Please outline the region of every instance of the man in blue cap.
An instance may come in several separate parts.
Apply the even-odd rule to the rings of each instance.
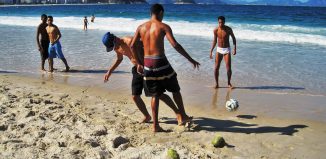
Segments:
[[[112,65],[104,76],[104,82],[107,82],[112,73],[119,65],[122,61],[124,56],[128,57],[133,64],[132,71],[133,76],[132,81],[132,98],[135,103],[144,116],[144,119],[140,122],[142,123],[146,123],[150,121],[151,120],[151,116],[149,114],[147,110],[144,102],[140,96],[141,96],[143,88],[143,77],[142,73],[138,72],[137,71],[137,65],[135,57],[134,57],[130,48],[131,40],[132,42],[133,37],[129,36],[124,37],[120,38],[109,32],[108,32],[103,36],[102,41],[106,48],[106,51],[109,52],[113,50],[116,52],[117,57],[113,65]],[[180,112],[172,100],[168,95],[164,94],[163,94],[160,99],[165,103],[176,113],[177,119],[177,120],[179,124],[183,122],[181,116]],[[139,54],[143,55],[143,47],[141,42],[135,44],[136,51],[140,53]],[[137,60],[141,61],[141,59]]]

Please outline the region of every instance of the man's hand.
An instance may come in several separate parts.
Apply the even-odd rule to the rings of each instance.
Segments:
[[[104,76],[104,82],[108,82],[108,80],[110,76],[109,72],[107,72]]]
[[[144,69],[142,65],[137,65],[137,73],[141,75],[144,75],[143,70]]]
[[[191,63],[192,63],[195,70],[195,68],[199,69],[199,65],[201,64],[196,61],[192,59]]]
[[[233,53],[233,55],[236,55],[236,48],[234,48]]]
[[[212,52],[210,52],[210,59],[213,59]]]

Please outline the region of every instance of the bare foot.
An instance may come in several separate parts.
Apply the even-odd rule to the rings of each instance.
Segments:
[[[215,89],[219,88],[219,86],[220,85],[216,84]]]
[[[178,125],[182,125],[182,115],[180,114],[176,114],[177,118],[176,117],[178,124]]]
[[[151,116],[145,116],[145,118],[139,123],[149,123],[151,120]]]
[[[49,70],[48,72],[53,73],[53,70]]]
[[[158,125],[156,126],[154,126],[154,128],[153,132],[168,132],[162,128]]]
[[[45,72],[47,71],[43,68],[39,71]]]
[[[181,122],[178,121],[178,124],[179,126],[184,125],[188,122],[191,122],[193,118],[192,116],[187,116],[183,117],[183,118]]]
[[[230,85],[229,83],[228,87],[231,89],[233,89],[234,88],[231,83]]]

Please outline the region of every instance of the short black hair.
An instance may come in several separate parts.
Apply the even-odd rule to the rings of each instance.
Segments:
[[[158,15],[161,11],[164,12],[164,9],[162,5],[161,4],[157,4],[157,3],[153,5],[152,4],[151,10],[151,14]]]
[[[53,16],[48,16],[48,18],[53,19]]]
[[[224,16],[220,16],[219,15],[218,20],[223,20],[221,21],[225,22],[225,17]]]
[[[46,14],[42,14],[41,16],[42,20],[43,18],[47,18],[47,15]]]

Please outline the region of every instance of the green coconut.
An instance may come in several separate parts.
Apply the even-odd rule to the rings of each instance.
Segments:
[[[225,146],[225,141],[223,137],[219,135],[216,135],[213,139],[211,143],[212,143],[214,147],[221,148]]]
[[[179,155],[176,150],[172,149],[168,149],[167,154],[168,158],[171,159],[179,159]]]

